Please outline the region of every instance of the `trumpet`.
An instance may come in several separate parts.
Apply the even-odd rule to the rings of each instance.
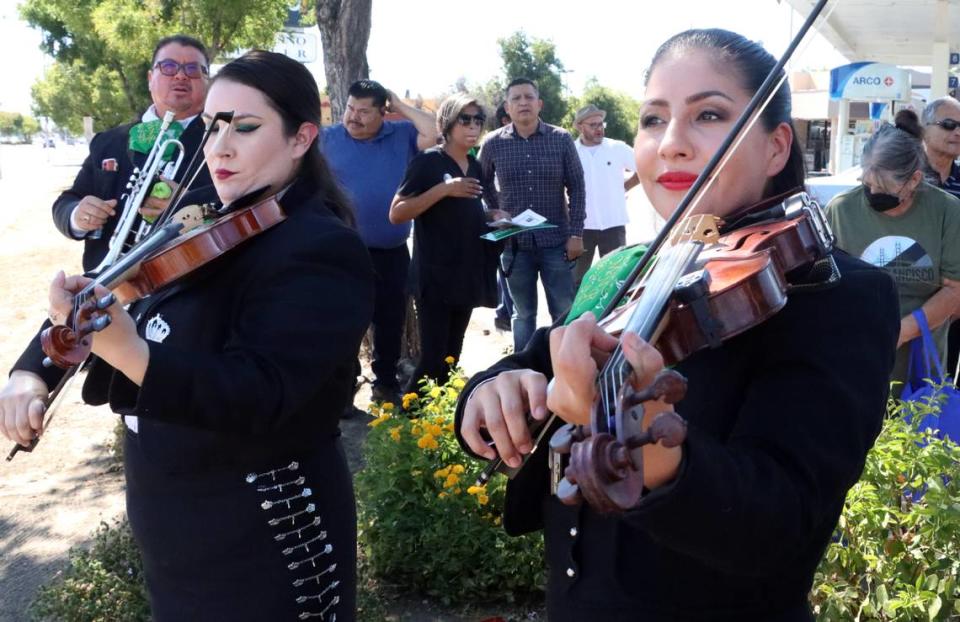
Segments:
[[[169,178],[174,177],[181,164],[185,154],[185,147],[178,139],[163,139],[174,117],[174,112],[168,111],[164,115],[159,132],[142,168],[135,168],[127,184],[123,209],[110,240],[107,254],[95,270],[99,272],[113,264],[129,247],[128,239],[138,212],[153,186],[155,182],[159,180],[161,168],[165,166],[164,174]],[[136,243],[148,233],[153,226],[143,220],[132,243]],[[171,144],[178,149],[177,159],[171,163],[163,158],[164,153]]]

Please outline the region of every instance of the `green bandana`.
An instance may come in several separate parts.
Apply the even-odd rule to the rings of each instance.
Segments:
[[[647,250],[645,245],[635,245],[622,248],[605,256],[589,269],[582,281],[565,323],[568,324],[586,312],[591,310],[598,319],[608,303]]]
[[[129,131],[129,150],[148,155],[158,136],[162,122],[158,119],[134,125]],[[183,126],[177,121],[172,121],[165,134],[165,139],[177,139],[184,130]],[[174,145],[169,145],[163,155],[163,160],[168,160],[172,158],[176,148]]]

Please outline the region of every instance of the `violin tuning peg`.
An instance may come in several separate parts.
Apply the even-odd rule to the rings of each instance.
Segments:
[[[583,498],[578,485],[572,482],[565,476],[560,482],[557,490],[556,495],[560,501],[566,505],[578,505],[582,502]]]
[[[559,454],[569,454],[573,443],[576,439],[574,438],[576,427],[572,424],[565,424],[554,432],[549,441],[549,446],[552,451]]]
[[[103,310],[111,306],[116,300],[114,293],[110,293],[97,300],[96,305],[96,309]]]
[[[109,326],[111,322],[111,317],[108,315],[101,315],[92,321],[91,327],[94,332],[99,332]]]

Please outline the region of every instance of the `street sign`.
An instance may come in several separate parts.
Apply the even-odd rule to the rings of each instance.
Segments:
[[[951,52],[949,55],[949,65],[955,65],[960,64],[960,53],[956,52]]]
[[[957,76],[951,75],[948,78],[948,88],[956,88],[960,85],[960,81]]]

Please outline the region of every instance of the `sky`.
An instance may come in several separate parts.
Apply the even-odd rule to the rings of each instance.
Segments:
[[[776,57],[780,55],[804,20],[786,4],[773,0],[672,0],[665,2],[626,0],[592,0],[588,3],[541,0],[482,0],[476,3],[451,0],[374,0],[371,32],[367,54],[372,77],[399,94],[428,98],[449,93],[459,78],[464,77],[468,84],[479,85],[500,74],[502,67],[497,40],[522,29],[531,38],[550,39],[567,71],[563,78],[570,94],[579,94],[588,79],[595,76],[602,85],[642,98],[642,74],[660,43],[672,35],[690,27],[720,27],[736,31],[765,45]],[[5,58],[5,81],[0,89],[0,110],[30,113],[30,86],[51,62],[39,51],[40,35],[19,19],[16,0],[0,0],[0,57]],[[818,35],[790,65],[794,68],[825,69],[848,62]],[[323,73],[318,31],[314,30],[318,61],[307,65],[323,85]]]

